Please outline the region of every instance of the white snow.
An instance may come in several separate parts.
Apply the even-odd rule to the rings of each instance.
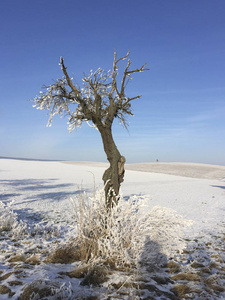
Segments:
[[[125,201],[132,196],[137,197],[143,206],[141,213],[144,222],[138,230],[139,243],[140,256],[143,262],[163,264],[165,260],[174,259],[179,259],[184,248],[192,248],[193,244],[187,245],[187,240],[198,239],[200,244],[209,242],[211,236],[218,236],[225,233],[225,167],[187,164],[174,164],[163,164],[127,165],[125,176],[125,181],[122,185],[121,192]],[[101,163],[78,163],[16,160],[12,159],[0,159],[0,200],[3,204],[0,208],[0,223],[6,220],[6,213],[11,216],[9,221],[17,226],[12,230],[15,236],[25,228],[34,235],[33,246],[24,244],[18,249],[13,241],[1,238],[0,251],[0,270],[5,274],[10,267],[6,260],[6,253],[24,253],[31,250],[39,245],[45,247],[51,244],[51,238],[57,237],[63,241],[67,238],[74,229],[74,207],[69,198],[79,194],[81,190],[91,196],[93,195],[93,189],[103,188],[102,177],[107,164]],[[41,264],[32,269],[28,270],[29,277],[24,278],[22,283],[29,283],[38,278],[43,278],[51,280],[56,278],[58,269],[65,271],[74,269],[75,264],[62,266]],[[65,283],[64,287],[58,286],[59,290],[69,295],[74,287],[81,293],[86,294],[85,288],[80,286],[76,279],[72,284],[68,278],[65,282],[60,278],[61,285]],[[21,285],[11,288],[15,295],[10,299],[16,299],[21,292]],[[52,230],[48,240],[42,238],[47,236],[48,225]],[[192,261],[202,259],[193,254]],[[8,295],[0,295],[1,299],[8,299]],[[148,243],[151,249],[141,249],[140,247],[148,247]],[[0,284],[7,284],[7,280],[1,282],[0,276]],[[150,173],[151,168],[156,173]],[[92,293],[90,288],[87,293]],[[45,231],[43,236],[43,227]],[[167,174],[172,173],[177,175]]]

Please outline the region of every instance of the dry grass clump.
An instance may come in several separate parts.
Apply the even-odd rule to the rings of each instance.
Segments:
[[[137,258],[139,252],[135,253],[135,247],[132,243],[133,237],[137,235],[139,222],[138,204],[136,199],[130,199],[126,202],[121,199],[118,205],[108,212],[105,203],[105,197],[104,190],[99,190],[92,198],[86,199],[85,194],[81,194],[76,198],[72,200],[74,207],[76,223],[77,228],[76,229],[77,234],[73,241],[80,260],[86,263],[89,262],[96,264],[96,261],[102,265],[106,265],[114,269],[124,269],[131,268],[134,263],[134,257]]]
[[[4,204],[1,200],[0,202],[0,234],[3,232],[7,232],[12,238],[16,240],[21,238],[20,237],[26,232],[27,227],[25,223],[17,218],[17,214],[11,209],[11,204],[13,203]]]
[[[82,278],[86,276],[88,272],[90,267],[87,265],[85,266],[80,267],[76,269],[75,269],[72,271],[65,273],[65,274],[71,278]]]
[[[31,265],[39,265],[41,263],[40,256],[38,255],[34,255],[30,256],[27,260],[26,258],[26,263],[30,264]]]
[[[86,285],[91,286],[99,286],[103,283],[109,280],[108,276],[109,272],[108,271],[104,266],[97,266],[97,265],[95,266],[89,270],[87,274],[81,282],[80,284],[84,286]]]
[[[128,272],[130,271],[132,266],[131,264],[126,264],[125,261],[122,265],[118,264],[117,259],[114,257],[110,258],[108,258],[103,261],[102,264],[107,267],[111,270],[113,270],[123,272]]]
[[[82,259],[81,252],[80,248],[78,246],[74,246],[74,245],[70,243],[63,246],[58,247],[60,248],[55,248],[53,252],[44,262],[49,263],[56,263],[67,264],[72,263],[76,261],[78,261]]]
[[[44,287],[40,288],[33,283],[32,284],[26,287],[21,295],[20,294],[19,300],[24,300],[31,299],[32,295],[37,295],[38,299],[44,299],[42,298],[50,296],[52,295],[51,288],[47,286],[48,287]]]
[[[105,266],[96,264],[96,265],[91,266],[89,265],[82,266],[77,268],[72,271],[64,273],[64,272],[58,274],[62,275],[66,275],[70,277],[71,278],[83,278],[83,279],[80,284],[83,285],[95,286],[99,286],[100,285],[108,280],[108,276],[110,273],[108,269]]]
[[[175,275],[171,277],[171,279],[177,281],[177,280],[190,281],[201,281],[201,278],[196,274],[190,273],[192,272],[188,272],[186,273],[180,273]]]
[[[72,293],[71,289],[66,287],[65,285],[58,282],[53,282],[46,280],[35,280],[24,288],[23,291],[18,300],[39,299],[53,299],[53,298],[53,296],[57,296],[54,299],[61,300],[71,299]]]
[[[212,290],[216,292],[224,292],[225,290],[225,288],[219,284],[218,279],[216,275],[216,274],[209,276],[205,281],[205,285]]]
[[[200,276],[204,276],[204,274],[210,274],[211,272],[211,271],[208,267],[204,267],[203,269],[202,267],[198,273]]]
[[[192,292],[191,288],[184,284],[178,284],[174,286],[171,290],[173,293],[181,299],[185,298],[189,298],[187,294],[191,293]]]
[[[16,255],[12,256],[6,261],[11,263],[14,262],[25,262],[26,258],[24,255]]]
[[[13,273],[14,272],[10,272],[5,274],[1,276],[0,277],[0,281],[8,279]]]
[[[8,287],[4,285],[0,285],[0,294],[4,295],[8,294],[9,297],[12,297],[15,293],[10,290],[10,288],[8,288]]]
[[[224,263],[224,261],[221,256],[217,254],[213,254],[212,256],[211,254],[211,258],[215,258],[216,262],[220,263]]]
[[[166,267],[167,265],[168,270],[169,268],[169,273],[172,274],[176,273],[180,271],[180,266],[177,262],[170,260],[172,261],[168,261]]]
[[[8,283],[10,286],[14,286],[23,285],[23,282],[22,282],[18,280],[12,280],[14,281],[9,281]]]
[[[191,265],[191,267],[195,269],[200,268],[202,268],[206,267],[202,264],[197,262],[193,262]]]
[[[209,267],[211,270],[214,269],[220,270],[220,265],[217,263],[212,261],[209,265]]]
[[[137,228],[139,228],[140,222],[138,211],[138,200],[134,197],[127,201],[119,201],[119,205],[115,206],[109,213],[105,205],[105,197],[104,190],[99,190],[93,198],[87,199],[84,194],[80,194],[77,198],[73,199],[76,224],[76,233],[67,244],[62,246],[57,243],[53,252],[44,262],[51,263],[60,263],[65,264],[80,261],[82,266],[70,272],[64,273],[60,273],[60,275],[66,275],[73,278],[83,278],[80,285],[98,286],[107,281],[111,269],[115,270],[126,271],[131,269],[135,264],[134,260],[138,260],[140,251],[135,248],[138,243],[139,238]],[[137,241],[136,243],[132,243],[133,236]]]

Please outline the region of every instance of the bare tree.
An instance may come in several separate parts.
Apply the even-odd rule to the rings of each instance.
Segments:
[[[55,114],[62,116],[69,115],[69,132],[73,131],[76,127],[80,127],[83,121],[85,121],[100,132],[103,144],[104,150],[107,156],[110,166],[105,172],[103,176],[105,187],[106,204],[109,210],[118,200],[118,196],[121,182],[123,182],[124,172],[125,157],[121,155],[114,141],[112,134],[112,125],[115,118],[119,119],[122,125],[127,129],[126,115],[132,115],[131,105],[131,101],[139,98],[142,96],[126,97],[125,90],[127,84],[131,78],[131,74],[139,72],[145,71],[145,64],[139,68],[131,70],[130,68],[131,62],[129,58],[129,51],[125,56],[118,59],[116,51],[114,53],[113,69],[107,72],[99,68],[96,72],[91,71],[87,77],[84,73],[82,88],[69,76],[62,57],[60,61],[61,68],[64,74],[63,78],[58,80],[49,86],[45,86],[45,93],[41,92],[40,95],[32,100],[35,102],[34,107],[41,110],[46,109],[50,111],[50,115],[48,125],[51,126],[52,119]],[[118,77],[119,62],[127,59],[127,63],[122,75],[122,82],[118,84]]]

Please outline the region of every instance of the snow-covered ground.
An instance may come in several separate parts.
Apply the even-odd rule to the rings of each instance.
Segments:
[[[141,214],[146,226],[138,232],[140,240],[143,246],[137,258],[140,262],[137,274],[125,274],[121,272],[114,272],[108,281],[99,287],[84,287],[80,285],[81,279],[70,278],[66,276],[60,276],[59,272],[71,271],[76,267],[75,263],[63,265],[45,263],[42,257],[46,250],[54,248],[54,243],[62,243],[74,234],[74,207],[70,198],[85,192],[92,197],[93,191],[103,187],[102,176],[107,164],[30,161],[7,159],[0,159],[0,199],[2,203],[0,209],[0,271],[0,299],[17,299],[27,285],[35,280],[44,280],[48,282],[56,282],[54,289],[58,291],[59,296],[64,294],[64,299],[78,299],[90,295],[95,295],[100,299],[106,299],[111,294],[115,295],[108,299],[128,299],[177,299],[188,297],[195,299],[225,299],[225,246],[225,167],[194,164],[147,164],[127,165],[124,182],[121,189],[124,203],[133,195],[143,206]],[[29,260],[16,262],[11,259],[17,255],[29,257],[37,256],[40,261],[36,264],[29,264]],[[15,225],[10,234],[5,230],[2,224],[8,217]],[[134,284],[129,288],[124,284],[131,276]],[[116,297],[112,287],[120,283],[121,287],[117,288]],[[30,235],[21,235],[24,227]],[[171,268],[172,263],[177,264],[177,268]],[[128,296],[135,290],[137,295]],[[134,282],[138,282],[139,289],[135,286]]]

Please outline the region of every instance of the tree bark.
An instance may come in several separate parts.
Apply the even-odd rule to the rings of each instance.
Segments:
[[[99,129],[102,139],[105,153],[106,153],[110,166],[104,173],[102,178],[104,182],[105,188],[105,196],[107,209],[110,210],[113,206],[117,204],[119,199],[118,198],[121,181],[122,183],[123,181],[125,171],[124,168],[125,161],[125,157],[121,155],[117,148],[113,138],[112,133],[111,127],[101,127],[103,128]]]

